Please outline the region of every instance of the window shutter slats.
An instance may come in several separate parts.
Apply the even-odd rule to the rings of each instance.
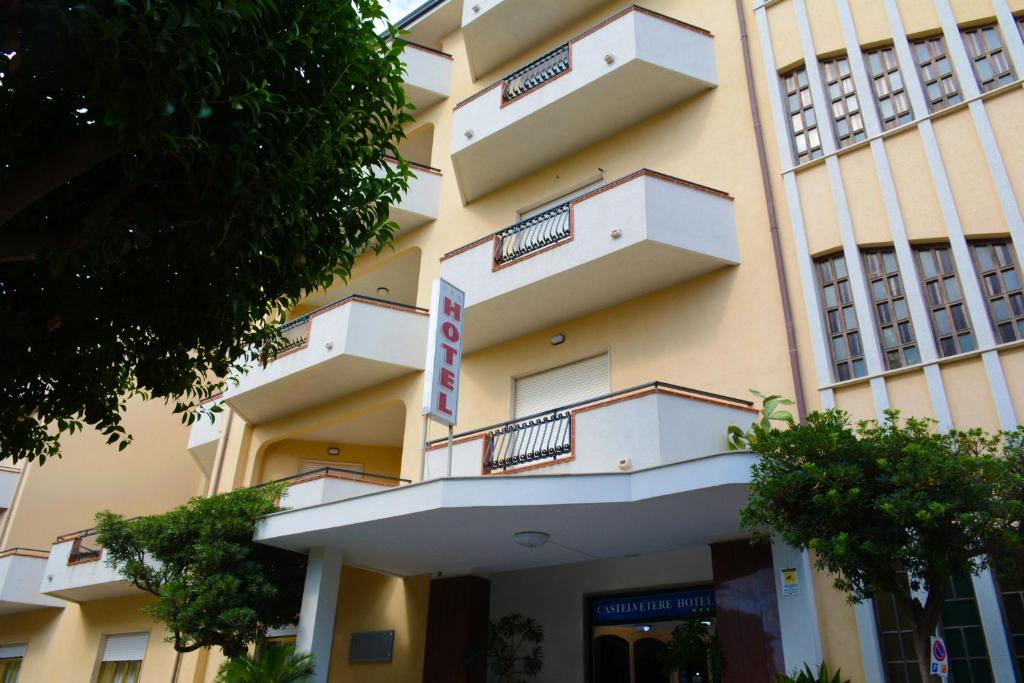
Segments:
[[[610,374],[608,353],[591,358],[518,379],[515,384],[515,400],[514,411],[516,419],[600,396],[610,392]]]
[[[104,662],[142,661],[148,641],[148,633],[138,633],[107,635],[102,658]]]

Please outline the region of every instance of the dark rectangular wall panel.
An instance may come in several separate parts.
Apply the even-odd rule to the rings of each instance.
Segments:
[[[486,674],[483,668],[473,671],[467,670],[464,665],[464,658],[470,647],[486,637],[489,620],[490,581],[478,577],[468,576],[433,580],[430,586],[429,607],[423,675],[423,683],[486,683]]]

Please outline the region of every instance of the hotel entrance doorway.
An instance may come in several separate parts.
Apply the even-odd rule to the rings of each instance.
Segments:
[[[713,683],[715,638],[714,593],[711,587],[701,587],[590,598],[588,607],[589,627],[589,683]]]

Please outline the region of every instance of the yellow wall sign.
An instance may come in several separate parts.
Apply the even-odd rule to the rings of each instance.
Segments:
[[[781,570],[782,595],[787,596],[791,596],[798,595],[800,591],[798,572],[796,568],[786,568]]]

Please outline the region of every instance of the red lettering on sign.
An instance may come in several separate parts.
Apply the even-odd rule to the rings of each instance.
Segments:
[[[452,365],[458,352],[455,348],[447,344],[442,343],[441,346],[444,352],[445,356],[444,363],[448,365]]]
[[[446,415],[450,416],[452,415],[452,411],[447,405],[448,394],[441,392],[438,395],[438,402],[437,407],[438,411]]]
[[[461,305],[453,303],[451,299],[445,297],[443,307],[444,314],[451,317],[457,321],[461,320],[462,309]]]
[[[449,368],[442,368],[440,371],[439,384],[443,387],[453,391],[455,390],[455,374]]]
[[[452,322],[445,322],[442,326],[442,332],[447,339],[454,343],[459,341],[459,332],[457,327]]]

